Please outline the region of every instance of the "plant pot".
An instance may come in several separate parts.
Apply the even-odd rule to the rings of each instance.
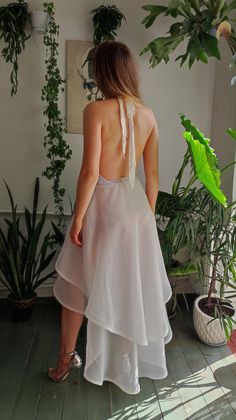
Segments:
[[[48,19],[48,13],[44,12],[36,11],[30,13],[30,20],[31,24],[32,32],[39,34],[43,34],[45,33],[47,29]]]
[[[202,295],[197,298],[194,303],[193,314],[193,321],[195,330],[200,340],[204,343],[211,346],[220,346],[226,344],[227,340],[225,334],[224,329],[221,327],[220,320],[213,317],[203,312],[199,306],[201,306],[202,302],[206,299],[208,295]],[[230,314],[231,318],[236,320],[236,312],[231,304],[226,304],[232,307],[232,314]],[[213,319],[214,320],[207,325],[208,322]]]
[[[33,292],[33,296],[31,298],[27,299],[20,299],[22,300],[17,299],[10,293],[7,297],[8,302],[11,309],[12,316],[12,320],[16,322],[22,322],[30,320],[32,316],[33,308],[34,304],[36,300],[37,296],[36,292]]]

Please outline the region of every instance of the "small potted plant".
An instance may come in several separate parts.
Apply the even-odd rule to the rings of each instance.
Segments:
[[[14,202],[11,192],[7,184],[6,185],[11,205],[11,219],[5,219],[6,225],[6,234],[0,227],[0,282],[8,289],[9,293],[7,298],[12,311],[12,319],[15,321],[25,321],[30,319],[32,315],[33,306],[37,296],[36,288],[48,279],[54,277],[55,270],[46,274],[45,273],[57,250],[51,250],[51,235],[49,231],[43,236],[43,231],[46,219],[46,206],[42,213],[38,216],[39,178],[36,178],[34,192],[33,205],[31,213],[25,206],[24,217],[25,224],[24,229],[26,233],[20,228],[20,216],[17,216],[17,207]]]
[[[8,5],[0,7],[0,38],[4,41],[5,45],[1,52],[2,57],[4,58],[6,62],[10,62],[12,65],[12,69],[10,77],[11,85],[11,94],[12,96],[16,94],[18,86],[18,58],[21,53],[25,48],[26,41],[30,36],[30,34],[27,35],[26,30],[27,24],[29,20],[29,15],[28,4],[22,0],[18,0],[17,2],[9,3]]]
[[[30,14],[30,20],[32,31],[32,32],[40,35],[44,35],[47,30],[48,25],[49,21],[49,16],[48,12],[44,11],[31,11]]]

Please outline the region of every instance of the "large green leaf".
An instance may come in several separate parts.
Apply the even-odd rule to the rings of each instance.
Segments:
[[[221,182],[220,175],[220,170],[216,167],[215,162],[215,157],[209,151],[205,144],[194,138],[191,132],[184,132],[183,135],[189,146],[192,158],[194,171],[196,176],[200,181],[215,198],[221,204],[226,207],[227,205],[226,198],[223,192],[220,187]]]
[[[195,126],[193,125],[191,120],[187,118],[186,117],[183,113],[179,113],[180,118],[182,124],[186,130],[187,131],[191,132],[192,135],[194,139],[198,140],[201,144],[203,144],[206,149],[208,154],[211,155],[214,162],[214,165],[218,167],[218,160],[214,151],[214,150],[210,145],[210,139],[205,137],[203,133]]]
[[[216,37],[205,32],[202,32],[201,35],[202,44],[205,51],[209,57],[215,57],[219,59],[221,58],[220,52],[218,46],[218,40]]]
[[[146,5],[142,7],[142,8],[147,11],[150,12],[149,15],[144,18],[141,23],[145,25],[146,28],[150,27],[154,22],[156,19],[160,14],[165,12],[168,8],[169,7],[158,5]]]

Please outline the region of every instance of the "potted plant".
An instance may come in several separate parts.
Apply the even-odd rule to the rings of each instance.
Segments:
[[[150,61],[151,67],[156,67],[163,59],[167,64],[170,55],[186,38],[188,41],[186,51],[183,55],[179,55],[174,61],[181,60],[180,67],[188,59],[189,68],[191,68],[195,60],[207,63],[209,57],[215,57],[220,60],[220,52],[218,46],[218,40],[221,35],[225,36],[228,44],[232,52],[236,53],[236,36],[234,30],[229,22],[232,20],[229,16],[232,11],[236,9],[236,5],[234,0],[230,2],[219,0],[214,1],[208,0],[191,0],[187,1],[183,0],[170,0],[167,6],[159,5],[147,5],[142,8],[150,14],[141,21],[148,29],[155,21],[159,15],[169,16],[179,20],[171,25],[168,32],[171,35],[164,37],[158,37],[148,44],[140,53],[151,52]]]
[[[221,182],[221,175],[224,169],[220,171],[214,150],[210,145],[210,139],[207,138],[184,115],[180,114],[181,121],[186,130],[183,134],[188,146],[180,169],[173,184],[171,193],[159,191],[156,207],[156,213],[159,236],[166,268],[171,283],[173,275],[178,282],[178,275],[182,276],[187,275],[189,269],[191,273],[197,272],[200,282],[206,274],[205,260],[209,258],[210,243],[213,248],[211,252],[217,254],[218,246],[209,235],[209,223],[217,241],[219,237],[219,231],[223,231],[224,225],[226,233],[222,242],[228,250],[228,263],[229,269],[233,270],[233,261],[235,261],[235,231],[233,214],[228,209],[234,210],[234,203],[227,207],[226,198],[220,186]],[[232,320],[224,316],[222,311],[219,323],[221,334],[225,334],[227,327]],[[185,187],[181,185],[184,169],[191,164],[190,178]],[[176,287],[173,287],[173,297],[169,311],[171,317],[175,309],[177,300]],[[188,251],[185,260],[181,263],[176,257],[179,251]],[[226,248],[223,256],[216,257],[226,266]],[[218,281],[224,281],[224,285],[229,286],[229,274],[225,281],[217,275]],[[222,224],[222,214],[224,214],[224,224],[227,219],[227,213],[229,219],[226,225]],[[234,130],[228,130],[230,135],[236,137]],[[211,305],[214,299],[210,303],[212,309],[219,304],[214,300],[214,307]],[[234,320],[234,311],[231,306],[230,313]],[[215,310],[213,320],[217,317],[219,311]],[[221,286],[222,295],[226,287]],[[232,162],[225,169],[231,166],[236,162]],[[210,293],[212,296],[214,282]],[[224,300],[224,310],[226,304]],[[199,180],[202,185],[199,186]],[[214,226],[218,227],[218,231]]]
[[[79,76],[83,79],[83,86],[86,92],[86,96],[88,101],[99,100],[103,100],[103,94],[98,88],[94,79],[93,74],[94,58],[95,56],[96,46],[105,41],[110,40],[114,40],[117,35],[116,31],[121,25],[122,19],[126,20],[125,17],[116,5],[102,5],[90,11],[90,13],[94,15],[92,19],[93,23],[93,41],[95,46],[91,46],[87,53],[85,60],[82,67],[87,68],[88,78],[82,72],[78,71]]]
[[[198,272],[201,279],[209,284],[209,289],[207,294],[199,296],[194,303],[193,318],[195,330],[199,338],[205,343],[209,345],[223,345],[229,340],[236,321],[236,312],[230,300],[234,295],[236,276],[235,266],[236,262],[236,222],[235,209],[232,204],[225,208],[213,200],[210,194],[204,192],[204,196],[199,200],[202,204],[201,211],[202,220],[199,226],[199,235],[200,243],[197,244],[199,253],[199,268]],[[207,265],[202,264],[202,258],[206,258]]]
[[[156,215],[158,232],[166,269],[170,282],[173,287],[173,295],[167,307],[169,314],[173,317],[176,307],[178,307],[177,294],[179,291],[183,292],[185,285],[190,275],[198,272],[198,268],[193,256],[196,249],[196,239],[199,233],[199,220],[200,216],[198,203],[199,199],[198,194],[199,188],[197,184],[199,181],[204,184],[204,190],[214,194],[216,198],[221,204],[225,204],[226,199],[215,180],[217,178],[218,172],[216,165],[210,163],[214,156],[214,150],[210,148],[207,140],[197,128],[192,126],[191,121],[186,118],[183,114],[180,114],[182,124],[188,130],[192,129],[196,138],[195,143],[198,141],[201,147],[194,152],[196,153],[191,153],[191,140],[187,141],[187,149],[184,155],[182,164],[176,176],[173,184],[171,193],[163,191],[159,191],[156,206]],[[191,164],[190,178],[186,185],[182,185],[182,181],[185,170],[188,169]],[[199,161],[202,161],[205,152],[205,166],[199,165]],[[183,293],[184,300],[188,309],[186,297]],[[195,166],[198,169],[193,173]],[[182,254],[181,261],[178,256]],[[183,287],[179,287],[181,282]]]
[[[22,0],[18,0],[17,2],[9,3],[8,5],[0,7],[0,39],[2,39],[6,45],[1,52],[1,56],[8,62],[12,64],[12,69],[10,77],[11,87],[11,94],[12,96],[16,94],[18,86],[18,58],[21,53],[25,48],[25,42],[31,36],[26,34],[26,27],[29,19],[29,15],[28,4]]]
[[[37,34],[43,34],[47,31],[47,27],[49,18],[48,13],[44,11],[31,11],[30,14],[30,20],[32,31],[33,32]]]
[[[94,9],[89,13],[93,14],[93,25],[94,29],[93,38],[94,44],[97,45],[107,40],[114,40],[117,35],[116,30],[121,26],[122,20],[127,20],[123,14],[116,5],[102,5]]]
[[[33,305],[37,297],[36,288],[48,279],[54,276],[55,270],[45,275],[45,271],[55,255],[56,250],[52,251],[50,243],[51,237],[50,231],[43,235],[43,231],[46,219],[46,207],[39,217],[38,212],[39,178],[36,178],[32,210],[31,213],[25,206],[24,216],[25,226],[24,226],[26,233],[23,232],[20,226],[20,216],[17,216],[17,205],[15,205],[11,192],[7,184],[5,182],[11,205],[11,219],[5,219],[6,225],[6,234],[0,227],[0,282],[9,290],[8,301],[12,310],[12,319],[15,321],[25,321],[31,318],[32,315]]]
[[[211,345],[223,345],[230,338],[236,318],[236,312],[229,298],[234,296],[231,291],[236,290],[235,282],[236,278],[235,264],[236,262],[236,228],[235,201],[227,205],[226,198],[220,188],[222,172],[236,164],[235,160],[219,170],[218,160],[209,144],[210,140],[205,138],[203,134],[188,120],[182,115],[182,122],[186,129],[184,136],[188,143],[193,163],[193,180],[196,176],[203,185],[196,190],[196,199],[195,197],[197,230],[194,245],[192,249],[198,269],[199,280],[210,280],[208,295],[199,296],[194,303],[193,319],[197,335],[204,343]],[[229,129],[228,133],[236,140],[236,131]],[[220,289],[218,294],[216,286],[219,282]],[[227,293],[232,295],[226,298]],[[210,267],[211,273],[208,272]]]

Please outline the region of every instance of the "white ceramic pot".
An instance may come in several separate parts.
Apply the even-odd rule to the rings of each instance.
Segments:
[[[226,344],[227,340],[224,331],[221,326],[219,319],[215,319],[207,325],[208,322],[214,318],[204,313],[199,307],[199,301],[203,298],[207,297],[207,293],[206,295],[202,295],[197,298],[194,303],[193,314],[193,321],[195,330],[198,336],[202,342],[208,345],[213,346],[220,346]],[[232,318],[236,320],[236,311],[233,307],[234,313]],[[215,296],[218,297],[220,296]]]
[[[43,34],[46,32],[48,21],[48,13],[44,12],[36,11],[34,11],[30,13],[30,20],[33,33],[34,32],[38,34]]]

